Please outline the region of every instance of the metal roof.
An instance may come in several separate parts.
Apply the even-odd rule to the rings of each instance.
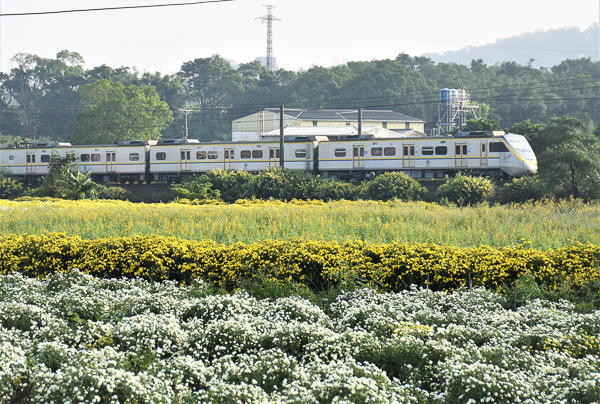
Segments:
[[[301,120],[315,120],[319,121],[328,120],[337,121],[341,120],[358,121],[358,110],[354,109],[324,109],[314,110],[292,109],[284,109],[284,115]],[[362,110],[362,121],[381,121],[392,122],[396,121],[405,122],[424,122],[422,120],[389,110]],[[265,108],[265,110],[275,113],[279,113],[279,108]]]

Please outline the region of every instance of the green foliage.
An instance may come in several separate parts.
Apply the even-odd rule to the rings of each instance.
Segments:
[[[185,198],[191,200],[195,200],[220,199],[220,191],[211,189],[212,185],[210,182],[206,182],[197,177],[189,177],[181,184],[172,185],[172,190],[176,193],[179,198]]]
[[[486,130],[498,131],[502,130],[500,123],[493,119],[482,118],[475,120],[468,120],[466,124],[462,130],[465,131],[488,131]]]
[[[311,189],[314,184],[312,175],[304,171],[290,169],[278,167],[273,167],[262,171],[254,177],[253,177],[248,186],[248,193],[258,199],[267,199],[272,198],[281,200],[302,199],[309,199],[311,195]]]
[[[41,186],[34,191],[34,196],[46,196],[54,198],[63,198],[63,176],[66,168],[72,168],[77,160],[77,156],[70,153],[63,157],[56,152],[52,152],[50,158],[48,172]]]
[[[573,117],[553,118],[548,125],[538,132],[538,142],[540,146],[540,151],[538,155],[539,175],[551,186],[551,190],[556,197],[569,197],[591,199],[600,198],[600,141],[595,135],[585,133],[586,127],[584,122]]]
[[[436,198],[438,202],[443,204],[450,203],[454,203],[459,206],[474,205],[485,202],[492,196],[494,189],[492,182],[488,179],[483,177],[473,177],[457,176],[449,180],[438,188],[436,192]]]
[[[427,190],[415,180],[409,177],[405,173],[390,172],[378,176],[374,179],[365,183],[364,187],[361,193],[361,198],[373,200],[381,200],[385,201],[394,199],[398,199],[404,201],[416,201],[423,200]]]
[[[86,101],[87,105],[85,109],[79,113],[71,128],[71,144],[112,144],[124,140],[155,140],[160,138],[160,132],[174,119],[167,103],[161,100],[154,87],[146,87],[142,88],[132,85],[125,87],[121,82],[112,83],[108,80],[99,80],[94,83],[86,85],[78,89],[77,93]]]
[[[93,191],[98,185],[91,180],[91,171],[84,173],[78,170],[75,164],[78,158],[75,154],[69,153],[64,157],[55,152],[51,153],[49,165],[49,171],[40,187],[33,191],[31,196],[40,197],[62,198],[75,200],[83,198],[87,196],[93,196]]]
[[[196,179],[200,183],[209,183],[212,185],[211,189],[220,193],[220,198],[225,202],[232,203],[239,199],[243,199],[247,197],[247,188],[248,184],[253,178],[251,174],[245,171],[237,171],[237,172],[221,169],[216,169],[206,173]]]
[[[23,189],[22,185],[20,182],[13,178],[0,175],[0,199],[8,199],[18,197],[22,193]]]
[[[514,179],[510,182],[506,184],[501,188],[500,193],[501,199],[503,203],[522,203],[528,201],[543,199],[547,194],[547,186],[543,180],[538,176],[534,176],[532,177],[525,177],[518,179]]]
[[[115,186],[108,187],[103,185],[99,185],[92,191],[94,192],[90,195],[93,199],[116,200],[128,200],[128,191],[121,187]]]
[[[62,177],[60,181],[60,185],[62,189],[62,194],[65,199],[77,200],[83,198],[92,194],[93,190],[97,187],[96,183],[91,180],[91,171],[84,173],[73,167],[63,167],[62,172]]]
[[[351,183],[345,182],[338,180],[323,180],[320,178],[315,178],[310,187],[312,191],[309,199],[326,201],[347,200],[357,200],[363,187],[356,186]]]

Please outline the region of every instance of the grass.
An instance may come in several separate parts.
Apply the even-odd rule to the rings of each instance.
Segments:
[[[600,244],[600,203],[587,204],[576,201],[497,206],[449,207],[421,202],[415,203],[362,201],[358,202],[335,202],[324,204],[264,204],[215,206],[207,205],[196,206],[176,204],[138,204],[116,201],[10,202],[0,200],[0,235],[17,234],[43,234],[61,232],[90,239],[155,234],[196,240],[211,239],[224,244],[232,244],[239,241],[251,243],[269,239],[289,240],[293,239],[334,241],[361,240],[371,243],[414,242],[473,247],[487,245],[498,248],[519,244],[526,240],[533,248],[544,250],[563,246],[573,241],[584,243]]]

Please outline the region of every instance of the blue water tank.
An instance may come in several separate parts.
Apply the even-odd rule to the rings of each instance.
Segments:
[[[442,103],[446,103],[450,101],[450,89],[446,88],[440,90],[440,102]]]

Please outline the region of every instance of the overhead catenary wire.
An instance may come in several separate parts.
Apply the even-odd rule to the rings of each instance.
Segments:
[[[202,1],[199,1],[187,3],[174,3],[150,5],[126,6],[98,8],[82,9],[76,9],[52,11],[36,12],[12,13],[6,13],[4,14],[0,13],[0,17],[26,16],[37,15],[43,15],[58,14],[82,12],[112,11],[115,10],[132,9],[153,8],[162,7],[183,6],[216,3],[237,1],[235,0],[206,0]]]

